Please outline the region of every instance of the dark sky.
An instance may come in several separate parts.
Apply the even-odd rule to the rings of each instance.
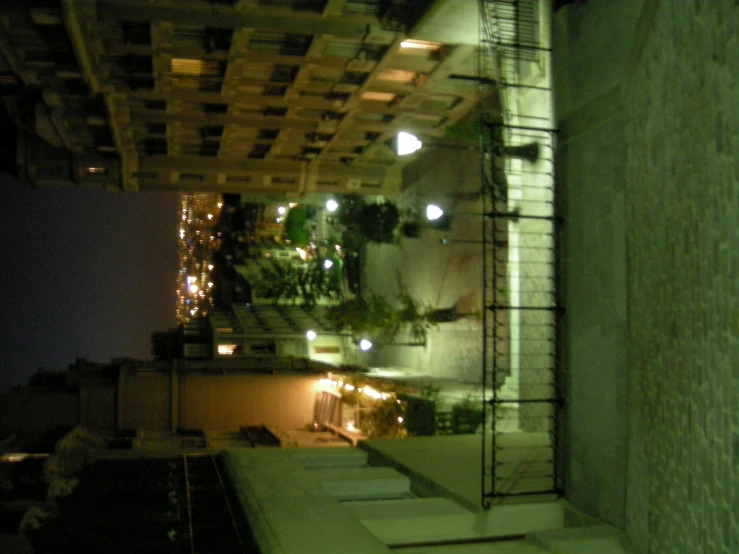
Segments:
[[[178,194],[150,192],[120,193],[62,187],[35,189],[0,175],[0,239],[2,243],[0,278],[0,335],[1,355],[0,391],[25,382],[37,368],[64,369],[78,357],[105,362],[116,355],[149,359],[149,335],[154,330],[175,326],[175,287],[177,267],[177,224]]]

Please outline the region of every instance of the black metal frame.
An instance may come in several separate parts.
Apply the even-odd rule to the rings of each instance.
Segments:
[[[506,108],[506,95],[510,89],[531,89],[547,95],[549,87],[527,84],[527,70],[551,55],[551,50],[539,44],[540,13],[538,0],[478,0],[480,11],[480,57],[478,75],[481,82],[496,76],[503,118],[494,122],[482,109],[480,124],[481,177],[485,193],[482,223],[483,245],[483,365],[482,369],[484,421],[482,440],[482,505],[486,509],[506,498],[560,494],[557,461],[557,427],[560,408],[557,322],[562,310],[557,292],[557,236],[561,221],[557,214],[555,199],[555,157],[557,130],[550,127],[550,119],[533,114],[514,113]],[[500,389],[515,367],[516,375],[511,392],[504,397]],[[509,433],[504,427],[509,418],[526,436]],[[515,245],[509,244],[509,222],[517,223]],[[516,290],[508,290],[510,283],[518,283]],[[515,188],[516,198],[508,197]]]

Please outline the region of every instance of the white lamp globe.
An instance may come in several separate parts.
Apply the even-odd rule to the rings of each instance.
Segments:
[[[431,221],[437,220],[444,215],[443,210],[438,206],[433,204],[429,204],[426,208],[426,218]]]
[[[397,155],[402,156],[412,154],[421,148],[423,144],[416,136],[406,132],[400,131],[397,136]]]
[[[331,199],[326,202],[326,210],[329,212],[334,212],[338,208],[338,204],[335,200]]]
[[[359,343],[359,346],[362,351],[366,351],[370,349],[372,346],[372,342],[366,339],[362,339]]]

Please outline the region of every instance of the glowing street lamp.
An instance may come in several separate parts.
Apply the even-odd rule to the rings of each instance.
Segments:
[[[328,212],[335,212],[339,205],[338,204],[335,200],[331,199],[326,202],[326,208]]]
[[[329,259],[325,259],[323,263],[323,267],[328,270],[329,269],[333,266],[333,262]]]
[[[366,339],[362,339],[359,343],[359,348],[363,351],[368,351],[372,346],[372,342]]]
[[[312,330],[308,330],[306,334],[306,337],[308,341],[313,341],[317,336],[316,332]]]
[[[415,135],[402,131],[398,133],[395,141],[396,151],[399,156],[403,156],[411,154],[419,150],[424,144]]]
[[[430,221],[439,220],[437,219],[441,218],[444,214],[443,210],[438,206],[433,204],[429,204],[426,208],[426,218]]]
[[[284,215],[286,212],[286,208],[283,206],[278,207],[278,211],[277,209],[279,215]]]

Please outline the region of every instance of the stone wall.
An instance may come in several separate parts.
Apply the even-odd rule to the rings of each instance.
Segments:
[[[735,2],[716,0],[709,2],[659,2],[640,56],[623,91],[625,100],[627,253],[629,314],[629,456],[626,531],[649,552],[739,552],[739,279],[739,142],[736,133],[739,128],[739,6]]]
[[[739,552],[739,317],[739,231],[739,168],[735,156],[739,123],[739,97],[736,86],[739,73],[739,8],[734,1],[671,1],[593,0],[559,10],[555,17],[558,116],[563,133],[560,173],[567,226],[563,264],[567,305],[568,461],[567,488],[569,501],[591,514],[624,527],[637,552]]]

